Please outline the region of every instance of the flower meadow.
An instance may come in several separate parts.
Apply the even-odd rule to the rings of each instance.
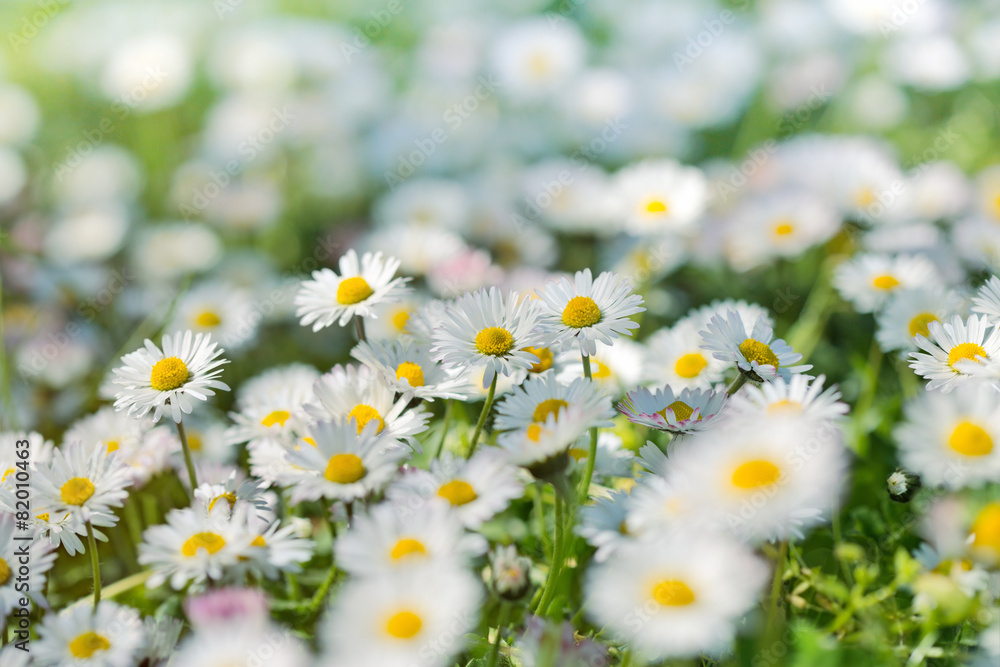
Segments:
[[[0,667],[564,667],[926,665],[1000,665],[1000,7],[995,3],[883,0],[516,0],[512,2],[236,0],[49,0],[0,6],[0,399]]]

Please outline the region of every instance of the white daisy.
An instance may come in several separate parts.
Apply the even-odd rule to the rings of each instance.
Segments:
[[[320,664],[342,667],[438,667],[449,663],[464,647],[466,634],[475,628],[483,595],[482,584],[467,571],[431,563],[415,572],[411,570],[348,582],[339,592],[320,633],[326,651]]]
[[[0,436],[0,490],[7,488],[14,490],[18,470],[24,470],[26,462],[28,470],[34,470],[40,464],[49,462],[55,449],[54,444],[51,440],[46,440],[40,433],[20,431],[1,431]],[[23,459],[17,454],[22,448],[28,452],[27,459]],[[26,441],[28,445],[16,446],[19,441]]]
[[[409,470],[387,490],[387,497],[403,514],[421,512],[427,503],[434,503],[451,509],[462,524],[471,529],[475,529],[507,507],[510,502],[523,494],[523,486],[514,467],[508,463],[502,453],[494,449],[486,449],[477,453],[469,460],[460,459],[448,453],[431,462],[430,471]]]
[[[378,424],[373,419],[360,432],[353,421],[319,421],[310,430],[315,446],[301,446],[285,455],[294,467],[280,482],[291,487],[290,498],[292,504],[323,498],[348,502],[363,498],[385,487],[394,476],[401,462],[407,457],[409,450],[397,440],[377,433]]]
[[[53,567],[57,554],[55,548],[46,540],[34,539],[29,542],[15,539],[15,537],[25,537],[22,530],[15,531],[16,524],[15,513],[0,510],[0,622],[5,622],[8,616],[14,608],[23,606],[19,600],[29,598],[35,608],[48,608],[44,595],[47,578],[47,572]],[[18,567],[26,562],[30,564],[25,575]]]
[[[203,283],[187,292],[178,302],[173,320],[165,329],[178,334],[188,330],[197,333],[209,334],[229,351],[241,348],[252,342],[256,337],[258,326],[263,317],[256,308],[249,292],[243,289],[233,287],[221,282]]]
[[[759,386],[747,386],[731,398],[727,407],[726,418],[732,420],[762,414],[775,419],[803,416],[810,419],[823,420],[835,420],[844,416],[848,411],[848,407],[841,399],[840,391],[834,386],[823,389],[825,378],[824,374],[812,379],[803,375],[793,375],[788,380],[777,378],[773,381]]]
[[[723,379],[726,364],[701,348],[702,340],[699,331],[701,327],[691,320],[682,320],[672,327],[658,330],[645,341],[646,347],[640,367],[643,381],[658,384],[664,383],[682,390],[689,388],[708,388]]]
[[[38,491],[40,477],[31,476],[31,513],[27,520],[29,528],[40,542],[45,543],[56,549],[63,546],[70,556],[84,552],[83,540],[79,537],[86,534],[85,526],[78,513],[64,509],[57,511],[54,506],[61,505],[61,499],[56,500]],[[23,508],[18,506],[15,488],[12,484],[9,488],[0,486],[0,511],[13,515]],[[106,539],[102,533],[95,529],[95,538],[102,540]]]
[[[246,553],[239,561],[233,571],[274,580],[284,573],[297,573],[302,571],[302,565],[312,558],[315,546],[312,541],[299,535],[296,526],[290,523],[282,526],[280,521],[274,520],[269,523],[253,516],[247,516],[247,528],[252,538]]]
[[[480,535],[466,532],[452,512],[442,505],[430,505],[412,513],[390,503],[382,503],[372,508],[368,513],[357,516],[348,531],[338,537],[335,545],[337,566],[349,573],[359,576],[380,575],[431,562],[450,564],[453,569],[467,568],[471,560],[485,553],[488,545]]]
[[[587,42],[574,22],[552,22],[540,16],[513,25],[500,33],[492,49],[491,64],[501,83],[499,87],[502,94],[520,102],[535,101],[545,97],[552,96],[560,90],[582,66],[585,58]]]
[[[321,374],[314,367],[301,363],[293,363],[287,365],[270,368],[247,380],[236,390],[235,394],[237,405],[240,409],[248,405],[263,402],[270,394],[279,394],[287,396],[297,405],[301,405],[311,398],[313,385]]]
[[[136,655],[144,642],[143,627],[139,613],[134,609],[104,599],[94,610],[90,604],[71,605],[57,614],[47,614],[39,628],[39,640],[31,649],[38,667],[133,667]]]
[[[265,622],[246,622],[241,619],[225,623],[219,623],[204,629],[198,629],[192,634],[186,637],[171,658],[170,664],[188,667],[253,666],[270,667],[308,667],[314,663],[305,645],[287,629]]]
[[[468,387],[464,377],[446,372],[442,365],[431,358],[427,349],[410,340],[398,340],[391,342],[369,340],[358,344],[351,352],[352,356],[381,375],[396,392],[410,398],[416,398],[432,401],[436,398],[448,398],[466,401],[468,394]]]
[[[1000,501],[994,501],[983,506],[976,514],[972,522],[968,538],[964,541],[971,556],[976,560],[992,568],[996,568],[1000,563]]]
[[[707,305],[692,310],[681,320],[675,324],[675,328],[680,328],[683,324],[690,323],[698,331],[705,328],[714,316],[718,315],[724,317],[728,311],[735,311],[739,316],[747,330],[752,329],[761,319],[772,329],[776,326],[769,310],[762,306],[742,300],[725,299],[713,301]]]
[[[723,653],[733,640],[742,616],[752,610],[763,591],[769,575],[765,562],[741,545],[723,536],[704,534],[667,534],[651,539],[623,543],[605,562],[593,567],[587,577],[587,611],[598,627],[605,626],[635,647],[641,654],[658,661],[668,657]]]
[[[431,356],[449,369],[461,370],[482,364],[487,367],[483,377],[483,387],[490,385],[497,374],[509,376],[517,369],[529,369],[540,360],[524,348],[543,346],[544,336],[536,331],[540,312],[530,298],[520,299],[516,292],[510,292],[504,297],[498,288],[493,287],[464,295],[446,309],[438,326],[434,329]]]
[[[589,418],[592,425],[604,428],[610,427],[614,413],[610,398],[600,386],[584,378],[578,378],[568,385],[561,384],[553,371],[538,375],[533,375],[497,403],[494,428],[498,430],[523,429],[533,424],[543,424],[552,416],[557,422],[562,411],[573,406]]]
[[[973,300],[974,304],[972,308],[972,312],[986,316],[994,320],[1000,320],[1000,277],[992,276],[989,280],[981,286]]]
[[[623,169],[614,176],[614,186],[617,215],[625,221],[626,230],[640,236],[656,233],[689,231],[704,211],[708,195],[707,180],[699,169],[682,165],[674,160],[662,159],[646,161]]]
[[[834,423],[789,418],[781,421],[749,420],[734,421],[679,442],[672,449],[666,479],[691,495],[692,505],[704,526],[729,530],[745,541],[758,542],[802,536],[805,529],[823,521],[837,506],[847,463],[840,427]]]
[[[228,517],[239,511],[266,521],[274,519],[274,511],[264,494],[266,488],[261,480],[251,479],[238,479],[235,473],[222,483],[202,483],[193,492],[192,509],[209,514],[220,512],[221,516]]]
[[[928,390],[942,389],[945,393],[976,377],[977,365],[994,364],[1000,360],[1000,327],[993,327],[986,316],[971,315],[965,322],[959,315],[954,315],[950,322],[928,322],[929,338],[919,334],[915,336],[916,345],[925,352],[910,352],[910,367],[919,375],[930,381],[927,386]]]
[[[949,303],[950,297],[937,288],[899,289],[887,299],[883,310],[876,314],[877,329],[875,335],[878,342],[883,351],[891,351],[895,350],[912,351],[918,349],[914,339],[916,335],[929,336],[928,323],[944,320],[955,309]]]
[[[55,514],[70,513],[83,522],[89,522],[95,526],[110,527],[116,525],[118,518],[112,509],[121,507],[128,496],[126,489],[131,483],[128,471],[116,452],[108,454],[101,448],[94,448],[74,441],[56,451],[50,464],[39,466],[33,478],[38,505]]]
[[[626,518],[631,510],[633,498],[629,493],[613,492],[607,496],[597,498],[595,503],[583,506],[579,511],[580,519],[574,530],[596,549],[594,560],[599,563],[605,561],[619,546],[633,537],[626,528]]]
[[[893,432],[903,466],[919,475],[925,484],[955,489],[1000,482],[1000,394],[979,382],[968,382],[957,387],[951,392],[926,392],[904,405],[905,420]]]
[[[266,393],[254,400],[245,400],[240,411],[228,413],[234,424],[226,429],[224,439],[230,445],[270,438],[290,442],[295,439],[296,434],[303,433],[310,420],[305,410],[305,404],[312,394],[302,395],[286,387]]]
[[[402,336],[408,336],[415,339],[416,330],[409,320],[427,303],[428,297],[418,293],[414,293],[393,303],[380,304],[376,309],[379,316],[366,323],[369,339],[386,340],[394,340]],[[419,341],[425,346],[429,344],[429,330],[426,337]]]
[[[633,293],[630,281],[610,272],[604,272],[594,280],[589,269],[576,272],[572,281],[568,277],[546,284],[539,294],[542,311],[540,322],[555,343],[562,343],[577,340],[583,355],[588,356],[595,354],[598,341],[610,346],[619,334],[631,335],[630,329],[638,328],[639,324],[628,318],[645,310],[642,297]]]
[[[110,406],[104,406],[96,412],[73,423],[64,434],[64,442],[81,442],[87,447],[103,448],[106,453],[120,451],[119,456],[126,460],[131,459],[138,448],[145,433],[152,428],[152,419],[148,418],[137,419]]]
[[[700,517],[696,504],[696,498],[682,480],[674,476],[671,480],[655,475],[650,475],[642,478],[631,493],[630,508],[623,527],[627,533],[641,536],[662,534],[676,531],[680,529],[701,530]]]
[[[328,373],[321,376],[314,386],[314,400],[305,405],[305,410],[314,420],[330,420],[351,424],[360,433],[369,422],[376,424],[375,433],[388,438],[406,441],[415,449],[419,449],[419,445],[414,436],[426,430],[429,413],[421,407],[407,409],[411,398],[405,395],[396,399],[396,391],[386,378],[368,366],[337,365]]]
[[[497,444],[512,464],[529,468],[539,476],[548,477],[545,473],[554,473],[561,472],[559,464],[552,470],[535,467],[568,452],[571,448],[594,424],[593,415],[580,404],[572,404],[549,413],[543,418],[532,422],[527,425],[500,434],[497,439]],[[586,456],[587,446],[578,449]],[[563,463],[568,464],[570,460],[566,459]]]
[[[653,391],[641,386],[626,394],[625,398],[617,405],[617,409],[633,423],[677,434],[694,432],[711,427],[724,408],[727,396],[724,388],[712,390],[694,389],[687,388],[676,394],[668,384]]]
[[[802,359],[802,355],[793,351],[782,339],[773,339],[773,331],[764,319],[758,319],[748,336],[743,320],[735,311],[730,310],[723,316],[713,316],[706,329],[700,332],[704,342],[703,348],[713,352],[717,359],[737,366],[741,373],[756,382],[768,381],[778,377],[788,379],[791,375],[809,370],[811,365],[789,366]]]
[[[359,262],[357,254],[352,248],[339,259],[339,274],[326,267],[312,273],[313,279],[303,282],[294,302],[299,307],[296,312],[302,326],[312,326],[314,332],[336,323],[340,326],[346,326],[354,316],[376,318],[375,306],[382,303],[394,301],[409,291],[404,286],[409,278],[393,278],[399,266],[399,260],[392,258],[383,259],[381,252],[364,254]]]
[[[146,338],[144,348],[121,357],[125,366],[114,369],[115,383],[124,387],[116,396],[114,407],[140,418],[153,410],[153,421],[158,421],[168,405],[173,421],[180,422],[183,414],[191,414],[194,405],[192,399],[205,400],[216,393],[212,389],[229,390],[228,386],[217,379],[228,360],[219,358],[223,352],[208,336],[187,331],[181,335],[163,335],[163,351]]]
[[[851,303],[859,313],[876,312],[884,306],[889,296],[897,290],[921,288],[939,288],[943,285],[938,271],[930,260],[922,256],[892,256],[877,254],[865,254],[856,256],[837,267],[833,280],[835,286],[843,298]]]

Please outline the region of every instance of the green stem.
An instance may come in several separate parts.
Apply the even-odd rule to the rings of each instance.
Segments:
[[[631,648],[629,648],[624,655],[620,663],[620,667],[629,667],[632,663],[633,652]]]
[[[595,427],[590,429],[590,440],[587,458],[583,474],[578,492],[578,504],[583,505],[589,497],[589,490],[595,465],[598,437],[598,429]],[[593,381],[591,365],[589,356],[583,355],[582,361],[584,376],[589,380]]]
[[[491,409],[498,379],[498,375],[494,373],[494,375],[488,391],[484,405],[477,422],[469,448],[467,458],[471,458],[473,456],[486,420]]]
[[[196,470],[194,465],[183,422],[182,420],[175,423],[181,443],[186,467],[191,487],[189,496],[193,499],[195,490],[198,486]]]
[[[742,372],[741,370],[736,378],[727,390],[727,395],[731,396],[734,394],[746,383],[747,379],[746,375]]]
[[[783,540],[780,545],[779,551],[775,563],[775,570],[770,593],[768,611],[764,637],[769,639],[772,635],[783,578],[784,571],[788,550],[788,540]]]
[[[93,605],[96,610],[101,598],[101,581],[96,540],[94,536],[93,529],[91,524],[88,520],[85,524],[87,533],[88,543],[93,574],[94,588],[94,592]]]
[[[505,602],[501,602],[500,609],[500,615],[498,621],[497,634],[495,640],[492,645],[488,659],[487,667],[495,667],[500,648],[501,640],[504,631],[509,623],[511,614],[511,605]]]
[[[883,351],[873,335],[870,348],[861,391],[853,413],[856,443],[856,451],[859,456],[866,456],[868,447],[868,431],[865,425],[875,397],[883,359]]]
[[[315,593],[309,604],[308,609],[310,616],[315,616],[319,611],[336,577],[337,572],[336,561],[332,560],[329,572],[327,576]]]
[[[354,319],[355,331],[358,342],[366,342],[366,336],[364,322],[363,317],[356,315]]]
[[[564,501],[557,492],[554,501],[555,515],[554,520],[555,536],[552,559],[542,596],[535,610],[536,615],[544,615],[554,596],[562,560],[564,537],[563,531],[564,515]]]
[[[450,425],[453,411],[453,399],[446,399],[442,430],[440,440],[432,458],[437,459],[443,449]]]

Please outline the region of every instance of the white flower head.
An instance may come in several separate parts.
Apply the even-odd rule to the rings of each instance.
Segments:
[[[853,305],[858,312],[865,313],[878,311],[884,306],[890,295],[901,289],[930,288],[940,288],[943,284],[938,271],[932,262],[924,256],[892,256],[877,254],[865,254],[854,257],[837,267],[833,282],[842,297]]]
[[[777,378],[773,381],[759,386],[746,386],[729,400],[726,416],[730,420],[763,415],[768,419],[778,419],[803,417],[820,420],[837,420],[847,413],[848,407],[841,399],[840,390],[835,386],[824,388],[825,375],[814,378],[802,375],[794,375],[787,379]]]
[[[352,356],[383,377],[396,392],[410,398],[417,398],[432,401],[436,398],[447,398],[465,401],[468,397],[468,386],[463,375],[447,372],[440,363],[433,360],[426,348],[409,339],[398,339],[391,342],[369,340],[358,344],[351,352]]]
[[[688,318],[677,323],[672,327],[658,330],[645,341],[646,347],[641,366],[641,376],[643,381],[657,384],[665,383],[680,390],[688,388],[699,388],[706,389],[723,379],[726,364],[702,348],[702,341],[699,331],[702,326],[707,325],[708,320],[700,324]]]
[[[506,430],[526,428],[533,424],[545,423],[551,417],[558,421],[564,408],[575,407],[589,418],[591,425],[610,428],[614,414],[610,399],[601,386],[584,378],[577,378],[567,385],[561,383],[552,371],[532,376],[497,403],[494,427],[498,430]]]
[[[930,323],[944,320],[954,309],[948,294],[937,288],[899,289],[887,299],[885,306],[876,316],[877,329],[876,338],[883,351],[901,350],[909,352],[918,349],[914,337],[918,335],[930,336],[928,327]]]
[[[116,452],[108,454],[101,448],[95,448],[79,442],[73,442],[55,451],[51,462],[38,468],[34,480],[39,504],[55,514],[70,513],[81,521],[90,523],[96,526],[114,527],[118,519],[112,510],[122,506],[128,495],[126,488],[133,484],[128,471]]]
[[[712,390],[687,388],[675,394],[671,386],[667,385],[652,391],[642,386],[627,393],[624,399],[618,404],[617,409],[632,422],[659,430],[674,433],[688,433],[710,428],[723,410],[727,396],[723,388]]]
[[[95,609],[89,604],[72,605],[58,613],[51,613],[46,615],[39,629],[40,638],[32,650],[37,665],[48,667],[130,667],[135,664],[137,655],[145,641],[142,622],[139,613],[133,608],[120,605],[108,600],[102,600]]]
[[[713,352],[715,358],[736,365],[741,372],[756,383],[780,377],[787,379],[793,374],[800,373],[812,369],[811,365],[790,366],[802,359],[802,355],[796,352],[781,339],[773,339],[773,331],[764,318],[758,319],[748,335],[743,321],[736,311],[728,310],[724,316],[715,315],[701,334],[704,341],[703,348]]]
[[[929,338],[919,334],[914,337],[917,345],[924,352],[910,352],[910,367],[919,375],[929,380],[927,389],[948,392],[963,383],[978,378],[983,370],[994,368],[1000,359],[1000,327],[992,326],[987,317],[972,315],[965,321],[957,314],[948,322],[928,322]]]
[[[978,291],[976,296],[973,301],[972,311],[990,318],[995,321],[1000,320],[1000,277],[996,276],[992,276]]]

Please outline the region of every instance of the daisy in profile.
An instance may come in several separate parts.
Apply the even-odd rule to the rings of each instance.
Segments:
[[[980,486],[986,483],[1000,483],[1000,394],[984,383],[972,381],[958,386],[951,392],[926,392],[904,405],[904,420],[893,432],[901,462],[905,468],[919,474],[924,485],[945,487],[951,489]]]
[[[717,359],[735,365],[746,378],[756,382],[768,381],[778,377],[788,379],[793,374],[801,373],[810,369],[811,365],[790,366],[802,359],[802,355],[796,352],[781,339],[773,339],[773,330],[764,319],[758,319],[748,335],[743,321],[736,311],[728,310],[724,316],[715,315],[701,333],[704,342],[703,348],[712,352]]]
[[[760,419],[727,421],[726,425],[680,442],[672,449],[665,479],[690,495],[691,505],[703,527],[730,531],[742,540],[754,543],[803,536],[807,529],[823,521],[837,507],[847,462],[840,427],[831,422],[820,422],[799,418],[777,421]]]
[[[617,409],[631,422],[659,430],[677,434],[689,433],[710,428],[724,407],[727,396],[725,390],[721,388],[713,390],[697,389],[685,389],[676,394],[668,384],[653,391],[641,386],[627,393],[624,399],[617,405]]]
[[[929,336],[929,323],[945,320],[954,309],[946,293],[936,288],[901,289],[887,299],[884,309],[876,314],[876,339],[883,351],[915,351],[917,347],[915,341],[916,335]]]
[[[641,365],[641,379],[646,382],[655,383],[665,383],[681,390],[689,388],[708,388],[723,379],[726,364],[703,349],[699,328],[693,320],[686,319],[669,328],[659,329],[646,340],[646,346]]]
[[[559,420],[561,411],[573,406],[589,418],[592,426],[610,427],[614,414],[610,398],[599,385],[584,378],[578,378],[568,385],[561,384],[553,372],[540,375],[533,375],[498,402],[494,426],[498,430],[522,429],[534,424],[544,424],[551,416],[555,421]]]
[[[852,304],[857,312],[862,313],[874,312],[882,308],[891,294],[901,289],[932,288],[942,286],[942,281],[936,268],[930,260],[922,256],[893,256],[877,254],[865,254],[854,257],[837,267],[833,281],[835,286],[843,298]]]
[[[707,180],[699,169],[683,165],[674,160],[662,159],[645,161],[621,170],[615,176],[613,185],[618,216],[624,219],[627,230],[638,236],[666,232],[678,233],[688,231],[703,212],[708,198]]]
[[[351,352],[352,356],[366,366],[382,376],[395,391],[404,396],[432,401],[436,398],[464,400],[468,397],[468,386],[463,376],[448,373],[441,364],[432,359],[427,349],[417,344],[411,339],[398,339],[392,342],[384,342],[371,340],[359,343]]]
[[[978,291],[973,300],[972,312],[983,315],[995,320],[1000,320],[1000,277],[992,276]]]
[[[848,412],[848,406],[842,401],[839,389],[835,386],[824,388],[825,376],[821,375],[813,379],[803,375],[793,375],[788,380],[780,379],[757,386],[748,386],[733,396],[728,403],[727,412],[728,419],[762,415],[776,419],[801,416],[817,420],[838,420]]]
[[[121,357],[124,366],[114,369],[115,383],[124,387],[116,396],[114,407],[141,418],[152,410],[154,423],[168,410],[175,422],[182,422],[182,414],[191,414],[195,400],[204,400],[213,395],[215,389],[229,391],[229,387],[218,379],[227,360],[220,358],[223,352],[208,336],[187,331],[182,334],[164,335],[161,349],[146,338],[144,348]]]
[[[477,453],[467,461],[446,453],[431,462],[430,470],[408,470],[387,491],[387,497],[404,515],[422,511],[429,501],[448,509],[469,529],[477,528],[495,515],[507,508],[510,502],[523,494],[523,487],[516,470],[498,450],[490,449]]]
[[[311,427],[311,442],[286,453],[286,457],[293,467],[281,479],[282,485],[291,486],[290,499],[292,504],[323,498],[348,502],[363,498],[371,493],[382,490],[392,479],[402,461],[408,457],[409,449],[397,440],[387,436],[380,436],[377,431],[378,423],[371,420],[360,432],[353,421],[320,421]]]
[[[910,352],[910,367],[919,375],[930,381],[927,386],[928,390],[950,391],[961,384],[975,378],[984,367],[995,365],[1000,359],[1000,327],[993,327],[987,317],[974,315],[963,321],[959,315],[954,315],[949,322],[930,322],[928,326],[929,336],[917,335],[914,341],[923,352]]]
[[[448,564],[454,569],[467,568],[473,559],[484,554],[488,545],[483,536],[466,532],[462,525],[446,507],[432,503],[421,510],[411,512],[390,503],[382,503],[373,507],[368,513],[357,516],[348,531],[338,537],[335,545],[337,566],[349,573],[359,576],[381,575],[413,566],[419,567],[430,562]]]
[[[255,308],[250,293],[243,289],[235,288],[221,282],[203,283],[183,295],[177,306],[173,321],[167,327],[167,331],[180,332],[187,330],[208,335],[219,341],[230,351],[244,347],[256,338],[258,326],[262,316]]]
[[[36,494],[39,504],[58,515],[69,513],[81,521],[95,526],[110,527],[116,525],[118,519],[113,510],[122,507],[128,495],[126,488],[132,484],[128,471],[115,452],[108,454],[100,448],[89,447],[79,442],[72,442],[56,450],[50,463],[39,467],[35,474]]]
[[[646,657],[658,661],[672,657],[721,654],[730,646],[741,623],[741,618],[755,607],[769,577],[767,564],[743,546],[721,535],[680,533],[623,543],[605,562],[592,567],[587,576],[587,612],[598,627],[605,626]]]
[[[465,647],[465,635],[476,627],[483,591],[482,584],[465,570],[431,563],[418,569],[350,581],[340,590],[320,632],[326,653],[319,664],[352,666],[375,665],[382,667],[436,667],[447,664]]]
[[[416,450],[420,448],[414,436],[426,430],[429,413],[421,407],[408,409],[411,397],[404,395],[397,398],[395,387],[383,376],[368,366],[338,365],[314,383],[314,401],[305,404],[305,410],[313,420],[331,420],[351,424],[359,433],[370,423],[375,424],[375,434],[392,439],[403,440]]]
[[[434,329],[431,356],[449,369],[459,371],[484,364],[483,387],[493,383],[497,374],[511,376],[517,369],[528,370],[540,359],[524,349],[545,344],[545,337],[536,331],[539,317],[538,309],[530,299],[520,299],[516,292],[509,292],[505,297],[496,287],[464,295],[446,309],[438,326]]]
[[[72,605],[60,612],[46,614],[38,632],[40,637],[32,648],[35,664],[41,667],[129,667],[136,663],[136,658],[144,643],[143,624],[136,609],[105,600],[98,603],[96,610],[89,604]]]
[[[610,346],[619,335],[631,335],[631,330],[640,326],[629,317],[644,311],[642,297],[632,293],[631,282],[611,272],[604,272],[594,280],[589,268],[576,273],[572,281],[566,277],[547,284],[539,293],[542,310],[541,324],[550,334],[554,343],[577,342],[583,355],[588,357],[595,354],[597,341]]]
[[[535,421],[525,426],[501,433],[497,439],[497,444],[511,463],[527,468],[538,478],[550,480],[551,473],[561,472],[570,460],[564,459],[562,468],[557,464],[554,470],[541,465],[569,452],[574,445],[595,424],[593,415],[580,405],[574,404],[549,414],[541,421]],[[587,454],[588,450],[586,445],[577,449],[584,458]]]
[[[311,280],[304,281],[294,301],[298,308],[296,312],[302,326],[312,325],[313,332],[337,323],[341,327],[348,325],[352,318],[378,317],[376,305],[397,300],[409,291],[404,285],[409,278],[393,278],[399,266],[399,261],[394,258],[383,259],[382,253],[365,253],[360,260],[352,248],[339,259],[339,274],[328,268],[314,271]]]
[[[297,573],[302,571],[302,565],[312,558],[315,546],[312,540],[303,537],[298,534],[296,526],[290,523],[282,525],[280,521],[274,520],[269,522],[258,517],[237,512],[233,515],[237,520],[246,517],[246,529],[252,538],[244,556],[240,558],[233,571],[238,581],[240,572],[253,577],[262,577],[273,580],[278,578],[283,573]]]

